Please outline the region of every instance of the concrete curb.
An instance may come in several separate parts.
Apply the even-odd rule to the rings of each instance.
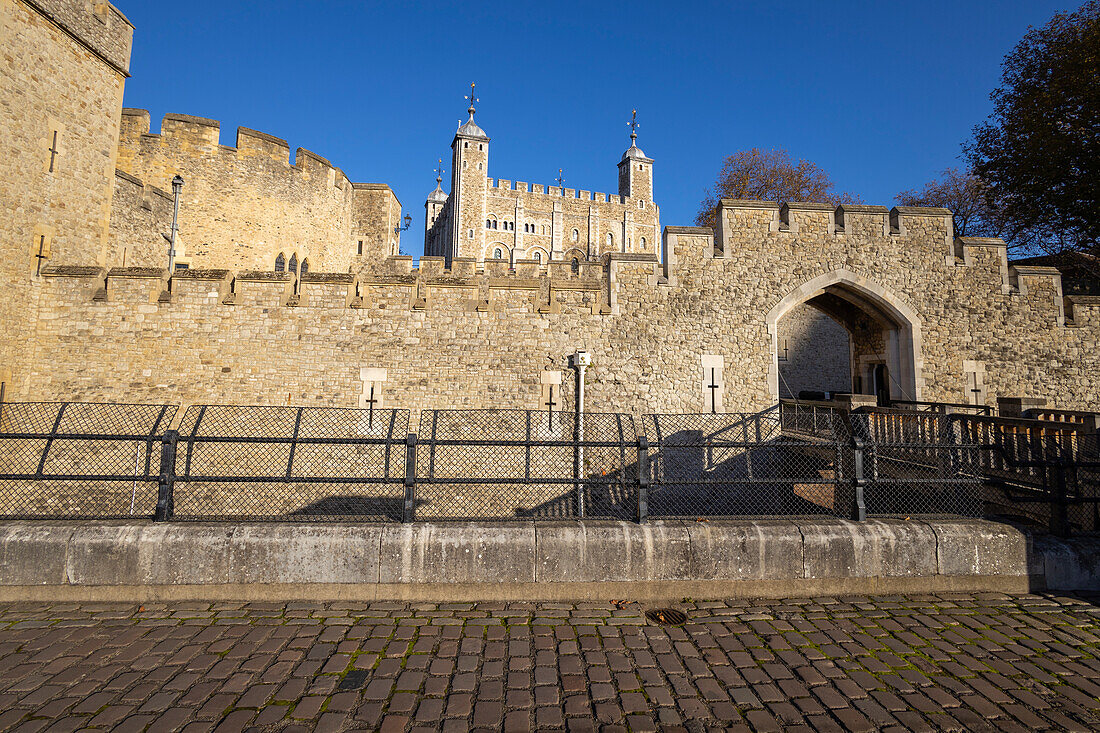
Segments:
[[[696,597],[786,597],[944,591],[1024,592],[1034,589],[1080,590],[1100,588],[1100,539],[1065,541],[982,520],[871,520],[862,523],[836,519],[746,521],[654,521],[644,525],[614,521],[438,523],[387,524],[74,522],[0,522],[0,600],[330,599],[577,600],[617,597],[651,601]]]

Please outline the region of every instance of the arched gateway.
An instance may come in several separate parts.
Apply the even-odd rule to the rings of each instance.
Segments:
[[[849,332],[852,344],[850,358],[851,382],[850,389],[855,392],[887,394],[894,399],[920,400],[923,392],[921,319],[910,306],[876,282],[841,268],[813,278],[787,294],[767,313],[766,322],[771,344],[768,384],[772,400],[780,398],[779,343],[779,322],[789,311],[802,304],[812,306],[838,322]]]

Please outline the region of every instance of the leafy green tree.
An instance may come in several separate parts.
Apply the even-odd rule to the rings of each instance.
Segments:
[[[964,147],[974,173],[985,184],[988,202],[994,202],[1002,217],[1005,240],[1026,241],[1033,250],[1052,252],[1071,250],[1096,252],[1100,227],[1100,1],[1090,0],[1073,12],[1056,14],[1043,28],[1031,28],[1003,62],[1001,84],[991,95],[995,110],[986,121],[975,127],[973,141]]]
[[[695,219],[697,225],[713,227],[716,223],[716,208],[721,198],[751,199],[786,202],[796,201],[825,202],[835,204],[860,202],[857,198],[847,193],[837,193],[828,174],[812,162],[805,160],[794,161],[787,151],[754,148],[730,155],[725,159],[713,186],[707,189]]]

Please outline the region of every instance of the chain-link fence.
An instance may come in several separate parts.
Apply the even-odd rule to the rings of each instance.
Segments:
[[[8,518],[66,517],[71,518],[114,518],[153,515],[157,499],[161,438],[178,409],[174,406],[85,403],[0,403],[0,516]]]
[[[789,406],[756,413],[646,415],[646,431],[653,441],[653,478],[648,497],[649,515],[656,517],[725,517],[823,515],[849,516],[851,509],[851,483],[844,471],[843,453],[848,438],[837,414],[826,411],[814,415]]]
[[[414,514],[416,519],[495,519],[591,517],[630,519],[637,517],[638,443],[633,420],[628,415],[589,413],[581,415],[547,411],[509,410],[434,410],[421,413],[416,449]]]
[[[409,419],[408,410],[235,406],[213,405],[188,407],[182,418],[174,448],[174,483],[166,513],[182,519],[247,518],[309,520],[402,520],[404,511],[406,443]]]
[[[958,418],[959,427],[966,440],[982,447],[969,471],[983,478],[986,488],[986,513],[1046,526],[1061,534],[1100,530],[1100,439],[1096,433],[1097,415],[1089,413],[1073,413],[1081,419],[1066,422],[1064,418],[1049,420],[971,416]]]
[[[938,412],[877,408],[853,412],[849,417],[855,448],[861,450],[863,462],[862,470],[863,502],[867,516],[948,515],[974,517],[983,515],[985,499],[981,474],[972,470],[980,455],[981,445],[972,442],[955,416]]]
[[[101,517],[154,516],[159,519],[389,520],[502,519],[694,517],[993,515],[1034,522],[1062,533],[1100,529],[1100,459],[1095,416],[1083,413],[1071,421],[1006,418],[918,409],[864,408],[849,412],[831,405],[787,401],[760,413],[646,415],[639,436],[629,415],[512,410],[438,410],[422,412],[418,435],[410,434],[408,410],[231,406],[217,405],[188,407],[176,431],[170,429],[176,406],[62,403],[0,403],[0,517]]]

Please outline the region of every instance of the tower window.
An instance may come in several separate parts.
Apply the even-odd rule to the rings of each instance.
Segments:
[[[358,240],[357,252],[358,256],[363,254],[363,247],[364,243],[363,240]]]
[[[301,263],[300,272],[303,275],[309,273],[309,263],[308,259],[304,259]]]
[[[297,274],[298,270],[298,259],[296,254],[292,254],[289,264],[289,272]]]
[[[276,256],[274,266],[275,272],[284,272],[286,268],[286,260],[284,255],[281,253]]]
[[[614,239],[613,234],[609,232],[607,235],[607,245],[610,247],[614,247]]]
[[[468,142],[464,142],[463,144],[463,148],[468,148],[469,144]]]
[[[579,262],[578,258],[574,257],[571,261],[571,270],[573,274],[579,273]]]
[[[494,251],[494,259],[500,260],[503,259],[503,254],[501,249],[497,247]]]
[[[572,231],[572,241],[576,242],[579,241],[579,232],[575,227]]]
[[[482,151],[484,148],[483,144],[478,143],[480,144],[478,146],[479,151]]]
[[[640,244],[641,242],[641,246],[644,250],[645,246],[646,248],[647,242],[645,237],[641,237]]]
[[[541,252],[537,251],[533,252],[533,257],[535,261],[541,264],[542,260],[542,256]]]

